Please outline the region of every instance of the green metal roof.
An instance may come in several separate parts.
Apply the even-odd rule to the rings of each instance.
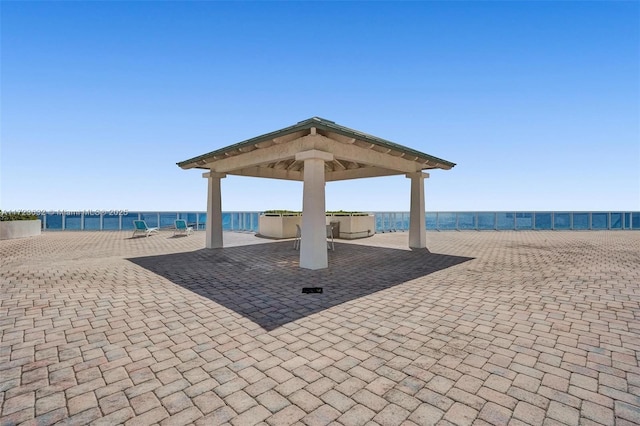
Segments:
[[[315,127],[316,129],[328,131],[347,137],[352,138],[417,157],[441,164],[447,168],[453,168],[456,164],[384,139],[337,124],[333,121],[318,117],[312,117],[285,128],[242,141],[232,145],[177,163],[179,167],[189,166],[212,157],[253,145],[262,142]]]

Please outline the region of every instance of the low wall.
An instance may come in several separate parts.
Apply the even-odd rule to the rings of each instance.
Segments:
[[[340,216],[327,216],[327,225],[331,222],[340,222],[340,232],[338,238],[345,239],[352,239],[365,238],[373,235],[376,233],[375,226],[375,218],[373,215],[363,216],[359,215],[347,216]]]
[[[0,221],[0,240],[4,240],[36,236],[41,234],[41,219],[36,220],[30,220],[8,221]]]
[[[301,216],[263,216],[265,215],[259,217],[259,234],[266,237],[279,239],[286,238],[295,238],[297,231],[296,225],[301,225]]]

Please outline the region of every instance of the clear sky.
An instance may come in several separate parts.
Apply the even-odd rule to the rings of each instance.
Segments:
[[[434,171],[425,185],[427,211],[558,210],[640,210],[640,2],[187,2],[1,2],[1,84],[0,209],[206,210],[206,181],[197,170],[183,171],[175,163],[318,115],[341,124],[457,163],[451,171]],[[410,181],[402,176],[327,183],[328,210],[409,211]],[[223,179],[223,210],[302,209],[302,183],[232,176]]]

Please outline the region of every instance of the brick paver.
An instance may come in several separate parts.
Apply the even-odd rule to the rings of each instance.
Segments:
[[[36,238],[0,241],[0,424],[203,424],[261,425],[540,424],[640,424],[640,232],[622,231],[563,232],[428,232],[428,251],[407,250],[407,233],[391,233],[351,242],[338,242],[329,255],[330,268],[319,271],[299,270],[297,253],[289,241],[276,242],[241,233],[225,233],[225,249],[204,250],[204,233],[174,239],[169,233],[133,239],[125,232],[48,232]],[[323,294],[301,294],[301,287],[323,286]]]

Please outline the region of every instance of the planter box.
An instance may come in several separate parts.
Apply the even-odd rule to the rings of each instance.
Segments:
[[[375,234],[375,217],[372,215],[367,215],[365,216],[361,215],[345,216],[338,215],[334,216],[327,216],[327,224],[334,222],[339,222],[339,236],[333,235],[342,239],[355,239],[368,237]]]
[[[0,240],[22,238],[40,235],[41,233],[41,219],[29,220],[7,221],[0,221]]]
[[[259,229],[258,233],[262,236],[272,238],[280,239],[289,238],[295,238],[297,231],[296,225],[301,225],[302,216],[267,216],[263,215],[259,217]]]

